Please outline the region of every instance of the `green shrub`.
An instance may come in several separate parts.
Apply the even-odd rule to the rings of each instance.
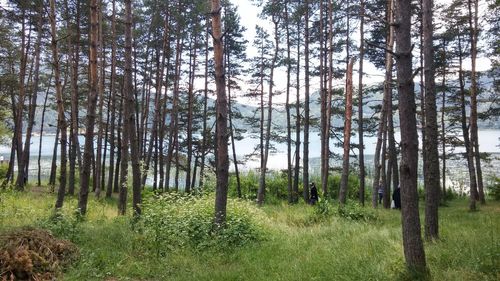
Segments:
[[[52,232],[55,236],[73,241],[78,241],[78,238],[81,232],[81,227],[82,217],[75,211],[71,216],[62,212],[56,212],[47,218],[41,219],[36,222],[37,226],[48,230]]]
[[[494,177],[491,183],[487,187],[488,193],[494,200],[499,201],[500,201],[500,177]]]
[[[377,219],[376,215],[371,208],[365,208],[358,203],[356,202],[351,201],[346,204],[342,206],[339,206],[337,213],[340,217],[345,219],[357,221],[363,221],[367,222],[369,221],[373,221]]]
[[[357,200],[359,196],[359,179],[358,175],[352,174],[348,178],[347,198],[354,200]],[[338,198],[340,186],[341,176],[340,174],[334,174],[329,176],[328,180],[329,198]],[[365,198],[369,199],[367,192],[365,190]],[[366,186],[365,189],[369,190],[368,186]]]
[[[8,164],[4,163],[0,164],[0,179],[4,179],[6,177],[8,169]]]
[[[144,211],[138,231],[144,235],[150,249],[158,255],[162,255],[177,248],[190,248],[196,250],[210,249],[221,250],[229,250],[259,240],[261,233],[260,228],[254,220],[257,210],[247,202],[232,199],[228,199],[226,223],[223,227],[217,228],[213,226],[214,211],[213,206],[214,198],[212,194],[206,195],[193,196],[176,193],[162,193],[144,203]]]

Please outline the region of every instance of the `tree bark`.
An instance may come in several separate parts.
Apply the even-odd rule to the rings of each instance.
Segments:
[[[225,223],[226,217],[227,194],[228,186],[228,169],[229,165],[228,156],[227,113],[227,99],[225,91],[225,81],[223,61],[224,50],[223,49],[223,36],[221,28],[221,7],[220,0],[212,0],[211,12],[212,24],[212,32],[214,51],[215,75],[217,98],[216,109],[217,141],[216,180],[215,211],[215,215],[214,222],[216,227],[221,226]]]
[[[346,93],[346,100],[345,115],[344,130],[343,153],[343,165],[340,186],[339,198],[339,202],[342,206],[346,203],[348,187],[349,167],[349,163],[350,157],[349,153],[350,147],[351,127],[352,119],[352,106],[353,85],[352,78],[353,66],[355,59],[351,58],[347,68]]]
[[[399,96],[399,110],[401,133],[401,153],[402,157],[400,167],[401,185],[402,219],[403,247],[407,267],[418,272],[426,272],[426,267],[425,254],[423,246],[419,216],[417,184],[418,154],[418,137],[416,125],[416,111],[414,87],[412,70],[411,39],[411,1],[407,0],[397,0],[396,9],[396,21],[398,25],[395,29],[395,34],[397,43],[396,53],[398,54],[397,59],[397,80]]]
[[[424,163],[424,170],[425,202],[426,206],[425,211],[425,238],[429,240],[439,239],[438,225],[439,227],[438,212],[440,189],[440,178],[439,165],[438,142],[437,117],[435,83],[435,72],[434,59],[432,13],[433,5],[433,0],[422,0],[423,13],[422,18],[424,43],[423,47],[424,59],[425,93],[425,137],[424,149],[426,152],[426,157]]]
[[[476,75],[477,42],[478,40],[478,0],[468,0],[469,21],[471,52],[471,78],[470,97],[471,101],[470,124],[470,139],[471,149],[473,152],[475,160],[477,181],[478,197],[481,204],[485,204],[486,203],[485,199],[482,174],[481,161],[478,138],[477,115],[477,99],[478,91]],[[472,4],[474,4],[474,11],[472,11]]]
[[[61,132],[61,146],[60,169],[59,187],[55,206],[56,210],[62,208],[66,189],[66,171],[67,159],[66,155],[67,151],[67,126],[65,118],[64,101],[60,78],[58,48],[57,43],[58,41],[57,36],[56,23],[55,0],[50,0],[50,13],[49,18],[51,26],[51,30],[52,38],[51,42],[54,73],[56,93],[58,116],[58,126]]]
[[[359,164],[359,199],[360,203],[364,206],[365,202],[365,172],[364,149],[364,137],[363,102],[363,74],[364,52],[364,24],[365,8],[365,4],[364,0],[360,0],[360,53],[358,86],[358,126]]]
[[[90,0],[90,51],[89,58],[90,68],[89,66],[90,91],[88,97],[88,101],[86,121],[85,146],[84,150],[83,161],[80,177],[80,189],[78,207],[81,214],[85,215],[87,209],[87,205],[89,190],[90,175],[92,162],[94,131],[98,90],[98,75],[97,71],[98,45],[98,13],[97,0]]]
[[[306,203],[309,201],[309,136],[310,114],[309,97],[310,93],[309,68],[309,16],[309,0],[305,0],[305,23],[304,46],[305,74],[305,83],[304,116],[304,124],[303,157],[303,197]]]

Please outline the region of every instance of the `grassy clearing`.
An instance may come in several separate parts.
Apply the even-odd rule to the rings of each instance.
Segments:
[[[252,219],[261,230],[260,239],[246,243],[238,247],[227,247],[220,249],[205,248],[200,250],[174,245],[160,254],[147,246],[151,243],[138,225],[133,223],[129,217],[116,217],[116,202],[90,200],[88,217],[82,222],[73,217],[76,198],[69,198],[65,203],[62,219],[55,222],[48,219],[53,213],[54,195],[43,192],[2,192],[0,196],[0,231],[27,225],[41,226],[50,229],[58,236],[69,238],[79,246],[81,254],[81,259],[65,272],[63,280],[409,280],[405,271],[401,239],[400,212],[393,210],[373,210],[376,220],[365,222],[346,219],[331,214],[318,217],[315,208],[302,204],[291,206],[285,203],[266,206],[260,209],[247,202],[232,202],[238,212],[250,211]],[[475,213],[467,212],[467,200],[456,199],[440,210],[441,241],[426,244],[426,253],[430,271],[434,280],[500,280],[500,202],[490,202]],[[213,205],[209,202],[199,204],[202,211]]]

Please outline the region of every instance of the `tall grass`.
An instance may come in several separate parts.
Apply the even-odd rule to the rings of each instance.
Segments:
[[[223,249],[184,247],[171,247],[158,256],[148,248],[148,236],[141,232],[131,217],[117,217],[115,202],[90,200],[88,217],[74,223],[74,230],[55,227],[49,219],[53,214],[54,195],[43,192],[0,192],[0,231],[25,225],[37,225],[53,229],[61,235],[71,234],[82,254],[81,259],[65,272],[63,280],[411,280],[405,270],[401,237],[400,211],[366,208],[378,219],[369,221],[349,219],[340,216],[334,211],[318,220],[316,207],[303,204],[289,205],[282,201],[259,208],[250,202],[230,201],[235,206],[240,206],[237,212],[249,212],[251,222],[261,229],[261,239]],[[440,209],[440,241],[424,244],[429,268],[433,280],[500,280],[500,202],[489,202],[477,212],[469,213],[466,199],[457,199],[449,202],[449,206]],[[77,199],[69,197],[63,210],[66,219],[71,221]],[[197,203],[203,211],[212,206],[212,197],[208,196]],[[154,207],[146,207],[153,202],[148,196],[144,209],[145,215]],[[337,210],[338,205],[334,204],[330,209]]]

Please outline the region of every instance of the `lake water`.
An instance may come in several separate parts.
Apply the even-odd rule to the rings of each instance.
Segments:
[[[483,163],[485,176],[485,180],[491,175],[499,175],[497,167],[500,166],[500,130],[481,130],[479,133],[480,151],[483,152],[493,153],[492,161]],[[456,159],[448,161],[448,179],[449,185],[458,186],[457,189],[464,188],[468,185],[466,174],[467,169],[466,162],[461,156]],[[42,168],[42,174],[45,178],[49,173],[55,138],[55,134],[43,136],[41,152],[42,158],[41,164]],[[269,155],[268,164],[269,169],[277,170],[286,169],[287,164],[286,143],[274,143],[276,151]],[[312,175],[319,174],[320,138],[318,133],[314,132],[310,134],[310,154],[311,162],[310,166]],[[256,146],[259,142],[258,139],[247,136],[241,140],[236,142],[236,150],[239,160],[243,159],[245,155],[253,153]],[[37,168],[37,158],[39,151],[39,136],[33,136],[30,151],[30,178],[36,175]],[[376,136],[364,137],[366,160],[366,165],[369,170],[372,165],[373,158],[376,142]],[[247,160],[240,168],[243,172],[260,167],[260,159],[257,157]],[[0,156],[7,160],[10,155],[10,146],[0,145]],[[339,141],[332,139],[330,143],[331,150],[337,154],[342,154],[342,148],[334,145]],[[464,147],[458,147],[452,152],[457,153],[464,152]],[[352,143],[357,143],[358,138],[356,136],[351,139]],[[395,136],[397,142],[401,139],[398,131]],[[80,143],[84,144],[84,137],[80,135]],[[357,154],[359,150],[355,149],[351,153]],[[333,165],[339,164],[339,162],[332,160]],[[302,152],[303,144],[301,144],[301,154]],[[229,151],[232,156],[231,146]],[[291,152],[294,153],[293,147]],[[233,170],[232,164],[230,169]]]

